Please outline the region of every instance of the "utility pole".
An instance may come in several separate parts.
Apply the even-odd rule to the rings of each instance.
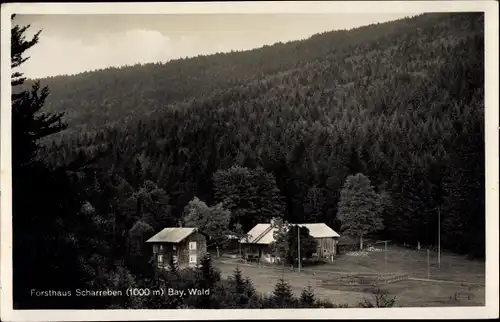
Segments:
[[[430,252],[428,248],[427,251],[427,278],[430,279],[430,254],[429,256]]]
[[[440,207],[438,207],[438,266],[440,269],[441,257],[441,253],[440,238],[440,228],[441,224],[440,215]]]
[[[385,256],[384,269],[384,273],[387,273],[387,241],[383,242],[385,243]]]
[[[301,270],[301,262],[300,245],[300,227],[301,226],[297,225],[298,235],[298,270],[299,274]]]

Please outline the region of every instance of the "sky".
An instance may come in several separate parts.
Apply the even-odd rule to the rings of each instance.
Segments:
[[[18,15],[13,22],[22,25],[31,24],[28,36],[41,29],[40,41],[26,53],[31,58],[19,69],[29,78],[40,78],[50,76],[75,74],[86,71],[139,63],[164,62],[174,59],[234,50],[246,50],[276,43],[307,38],[317,33],[341,29],[349,29],[374,23],[395,20],[410,15],[406,13],[389,14],[385,13],[367,14],[329,14],[143,14],[87,15],[80,14]]]

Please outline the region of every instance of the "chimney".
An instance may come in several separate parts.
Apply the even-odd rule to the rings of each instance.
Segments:
[[[273,217],[270,221],[271,226],[273,226],[274,228],[275,222],[275,218]]]
[[[178,222],[178,227],[183,227],[182,222],[183,221],[179,219]]]

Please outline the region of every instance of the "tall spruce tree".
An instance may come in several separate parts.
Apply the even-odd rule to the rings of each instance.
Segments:
[[[40,140],[46,137],[63,130],[68,126],[62,122],[63,113],[55,114],[41,113],[41,110],[49,93],[48,87],[41,87],[39,80],[33,84],[30,90],[26,89],[23,85],[25,82],[26,78],[17,68],[27,61],[26,52],[39,42],[40,30],[30,40],[26,39],[25,33],[32,26],[28,25],[24,26],[14,25],[11,30],[11,67],[13,71],[11,76],[12,94],[12,159],[13,175],[17,175],[22,169],[35,161],[37,152],[41,147]],[[15,20],[15,15],[13,15],[11,20]]]
[[[370,233],[383,229],[383,224],[381,216],[381,205],[380,196],[374,190],[369,179],[361,173],[347,177],[341,193],[338,209],[338,217],[342,223],[342,230],[346,235],[359,238],[360,244],[360,249],[363,249],[363,237]]]
[[[235,289],[236,297],[234,300],[236,307],[243,308],[241,307],[246,307],[249,303],[253,294],[252,284],[251,286],[247,280],[243,278],[241,269],[237,266],[233,274],[233,281]]]
[[[209,290],[209,294],[200,296],[196,302],[198,307],[206,309],[211,308],[218,308],[218,304],[216,300],[213,295],[217,283],[221,280],[221,276],[219,271],[215,268],[213,266],[211,257],[209,253],[206,253],[201,260],[200,265],[198,269],[198,288],[202,290]]]
[[[27,61],[26,52],[39,42],[39,31],[30,40],[26,39],[26,31],[31,27],[15,25],[15,16],[11,16],[14,24],[11,30],[11,64],[13,71],[11,79],[12,91],[12,210],[13,252],[13,300],[15,309],[86,308],[106,308],[109,299],[95,298],[77,298],[73,296],[62,297],[56,302],[53,298],[31,296],[31,290],[68,290],[78,288],[85,288],[93,284],[99,273],[106,265],[106,234],[100,224],[102,220],[93,212],[82,213],[81,208],[85,201],[86,194],[80,185],[80,176],[75,173],[76,165],[69,165],[52,168],[37,155],[42,147],[42,140],[66,128],[62,121],[62,114],[43,113],[42,109],[49,92],[47,87],[41,88],[40,83],[36,81],[29,90],[24,85],[25,77],[16,69]],[[93,232],[92,236],[88,235],[89,230]]]

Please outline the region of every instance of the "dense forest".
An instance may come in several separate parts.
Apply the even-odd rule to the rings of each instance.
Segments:
[[[448,250],[477,257],[485,256],[484,164],[484,17],[482,13],[436,13],[348,30],[325,32],[306,40],[282,43],[253,50],[176,60],[163,64],[136,65],[39,80],[13,81],[13,152],[14,233],[30,235],[29,240],[13,241],[21,256],[61,264],[31,277],[29,266],[15,272],[25,287],[42,283],[34,278],[69,268],[81,275],[80,283],[127,283],[136,278],[139,284],[150,274],[146,252],[138,241],[166,226],[176,226],[183,221],[187,204],[196,199],[212,207],[219,205],[230,211],[230,227],[245,232],[257,223],[280,217],[290,222],[324,222],[340,232],[341,191],[350,176],[362,173],[379,196],[384,196],[379,235],[397,242],[430,245],[437,244],[438,211],[441,216],[441,245]],[[75,279],[59,278],[61,285],[75,285]],[[19,65],[27,45],[20,42]],[[40,127],[34,136],[27,126]],[[28,116],[14,111],[24,107]],[[117,268],[117,260],[126,261]],[[204,303],[194,307],[212,307]]]

